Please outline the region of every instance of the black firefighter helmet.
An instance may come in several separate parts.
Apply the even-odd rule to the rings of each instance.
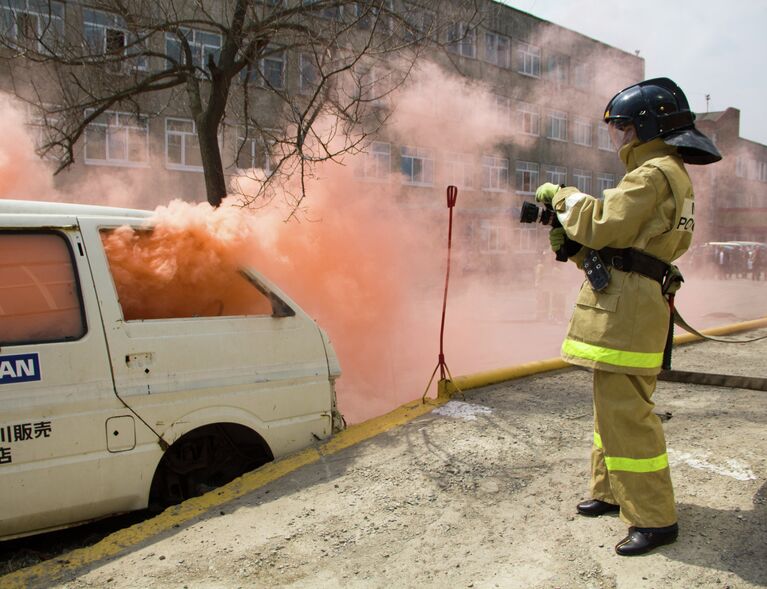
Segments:
[[[638,139],[643,143],[660,136],[665,143],[676,147],[680,156],[686,163],[703,165],[718,161],[723,158],[715,145],[709,138],[695,128],[694,123],[695,117],[683,92],[673,81],[667,78],[654,78],[628,87],[616,94],[610,101],[605,110],[604,121],[618,125],[630,123],[634,125]]]

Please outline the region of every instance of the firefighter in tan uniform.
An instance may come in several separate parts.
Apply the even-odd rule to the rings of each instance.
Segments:
[[[581,193],[577,188],[544,184],[536,191],[536,200],[552,204],[562,227],[550,230],[552,249],[564,246],[571,260],[587,270],[587,278],[580,291],[561,354],[567,362],[593,369],[594,411],[591,499],[577,505],[581,515],[596,516],[618,511],[629,527],[629,535],[616,545],[618,555],[638,555],[676,540],[678,533],[677,516],[663,430],[651,399],[663,360],[669,326],[670,309],[665,295],[679,285],[672,263],[690,247],[694,225],[693,188],[683,163],[706,164],[722,159],[714,144],[694,127],[694,116],[682,91],[669,78],[657,78],[626,88],[609,101],[604,118],[627,172],[616,188],[605,191],[603,200]]]

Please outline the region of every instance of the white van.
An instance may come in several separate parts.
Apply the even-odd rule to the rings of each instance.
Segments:
[[[121,512],[170,505],[209,490],[267,462],[315,443],[341,428],[343,421],[336,408],[334,381],[340,374],[338,360],[325,333],[287,296],[252,269],[242,269],[236,279],[261,312],[247,313],[219,304],[212,313],[146,318],[125,313],[121,301],[141,292],[141,279],[126,286],[115,280],[104,245],[107,235],[125,225],[150,235],[150,212],[73,204],[0,200],[0,497],[0,540],[64,527]]]

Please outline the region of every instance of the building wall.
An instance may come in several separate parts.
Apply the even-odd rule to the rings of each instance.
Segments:
[[[721,112],[698,114],[696,125],[699,129],[713,139],[723,156],[722,161],[706,166],[688,166],[694,185],[696,197],[696,243],[700,244],[709,241],[755,241],[767,243],[767,146],[740,137],[740,110],[729,108]]]

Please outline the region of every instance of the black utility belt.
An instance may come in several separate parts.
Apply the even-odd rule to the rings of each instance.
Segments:
[[[656,281],[663,287],[670,265],[663,261],[634,248],[613,248],[607,247],[600,250],[588,250],[584,259],[583,266],[586,276],[594,290],[601,291],[605,289],[609,283],[610,275],[608,269],[612,267],[620,271],[637,273]]]

